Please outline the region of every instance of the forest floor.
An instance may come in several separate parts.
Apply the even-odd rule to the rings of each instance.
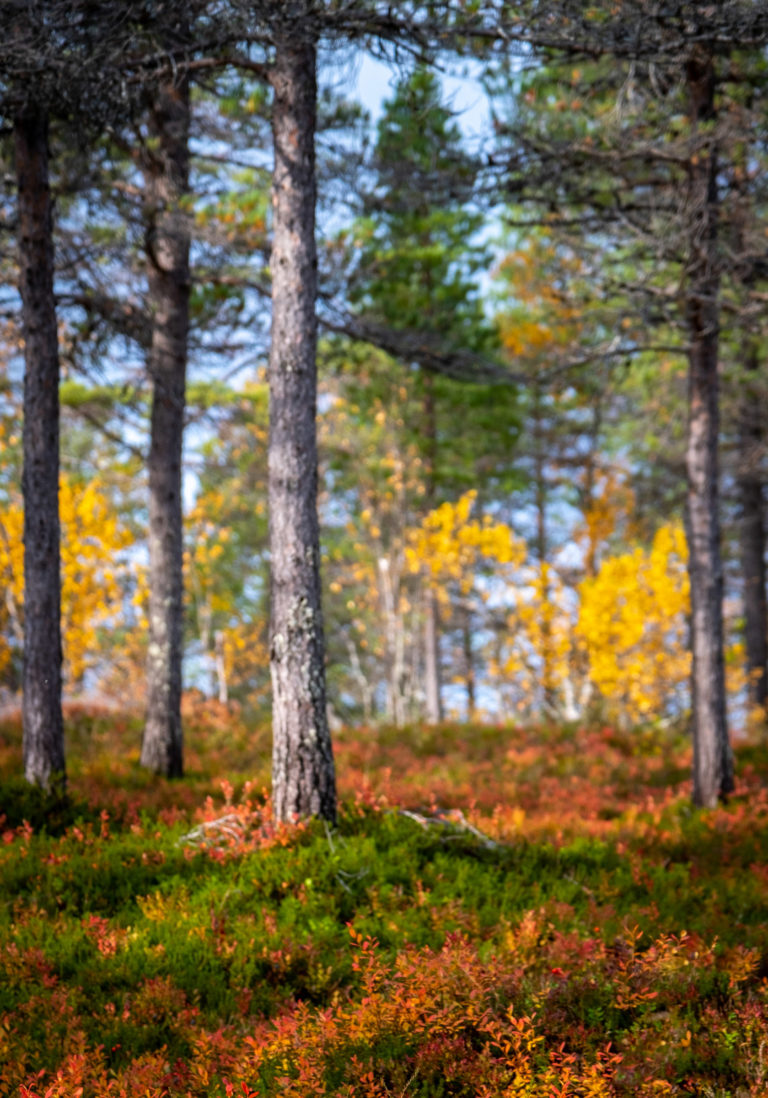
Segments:
[[[711,1098],[768,1096],[768,744],[737,744],[737,790],[726,807],[695,812],[689,802],[690,755],[684,739],[668,731],[478,725],[345,730],[335,738],[342,807],[338,826],[273,827],[265,792],[269,771],[269,735],[214,705],[189,699],[186,712],[187,776],[175,784],[153,779],[138,769],[140,720],[117,713],[74,708],[66,714],[71,800],[47,807],[16,778],[0,783],[0,1095],[35,1098],[287,1096],[291,1098],[442,1098],[699,1095]],[[21,731],[13,719],[0,726],[0,775],[20,773]]]

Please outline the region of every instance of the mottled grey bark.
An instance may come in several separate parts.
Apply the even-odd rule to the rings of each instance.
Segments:
[[[23,451],[24,547],[23,755],[26,780],[46,788],[65,786],[65,759],[61,700],[60,567],[59,486],[59,363],[54,288],[53,218],[48,165],[48,127],[46,114],[29,110],[16,117],[14,128],[18,202],[19,242],[19,280],[25,353]]]
[[[145,151],[144,169],[147,210],[148,293],[152,317],[152,334],[147,366],[152,386],[151,430],[148,463],[149,497],[149,644],[147,664],[147,710],[141,754],[141,765],[168,777],[180,777],[183,770],[183,745],[181,715],[183,623],[183,575],[182,455],[189,318],[190,275],[189,266],[190,233],[188,217],[183,207],[189,176],[189,86],[186,76],[158,90],[151,112],[151,144]]]
[[[720,279],[717,254],[718,206],[716,147],[702,127],[715,123],[715,71],[712,57],[702,49],[691,56],[686,67],[692,134],[687,210],[689,218],[689,246],[686,298],[686,320],[689,338],[689,408],[686,444],[687,491],[687,524],[691,605],[693,748],[693,802],[710,808],[733,789],[733,763],[727,728],[723,644],[723,576],[720,544],[718,446],[719,430],[718,344]]]
[[[737,481],[740,509],[740,550],[743,584],[744,628],[748,682],[748,696],[750,705],[764,708],[768,699],[768,611],[766,603],[765,530],[765,505],[761,461],[764,446],[763,409],[757,387],[753,382],[757,375],[759,364],[757,345],[751,343],[746,352],[746,375],[740,396]]]
[[[327,715],[319,565],[319,533],[317,509],[316,382],[316,298],[315,191],[316,53],[311,42],[278,40],[273,75],[273,138],[274,142],[272,280],[272,336],[270,356],[269,507],[271,582],[270,656],[273,694],[273,796],[275,817],[281,821],[310,816],[336,819],[335,773]]]

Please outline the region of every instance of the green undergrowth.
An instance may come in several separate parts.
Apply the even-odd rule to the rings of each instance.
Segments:
[[[695,812],[684,797],[630,800],[607,817],[596,808],[591,831],[512,822],[506,832],[496,818],[430,810],[408,813],[380,798],[346,797],[336,828],[318,822],[282,833],[262,823],[268,810],[259,794],[232,840],[221,830],[194,831],[194,813],[168,814],[162,804],[116,812],[91,798],[60,803],[44,828],[43,806],[13,781],[2,784],[3,804],[30,811],[25,823],[5,821],[0,852],[0,935],[0,1094],[15,1095],[42,1071],[39,1094],[98,1093],[106,1078],[117,1094],[149,1095],[227,1095],[232,1078],[262,1094],[423,1095],[554,1094],[547,1079],[573,1074],[569,1096],[654,1093],[758,1095],[768,1031],[768,808],[759,775],[766,753],[751,744],[744,756],[754,783],[717,812]],[[238,815],[238,794],[207,806],[208,823]],[[472,751],[482,760],[501,738],[479,729]],[[527,1076],[509,1050],[525,1032]],[[568,815],[569,770],[560,767],[562,817]],[[293,1026],[290,1053],[279,1043],[280,1026]],[[621,748],[616,757],[617,775],[630,755]],[[553,780],[558,766],[541,763]]]

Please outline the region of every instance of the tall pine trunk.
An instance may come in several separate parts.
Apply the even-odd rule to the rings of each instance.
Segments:
[[[743,583],[744,631],[748,680],[748,698],[751,706],[765,709],[768,693],[768,613],[766,605],[765,520],[764,486],[760,470],[760,460],[764,443],[761,403],[753,383],[758,374],[759,362],[757,344],[749,343],[745,364],[747,375],[743,383],[739,409],[737,486],[740,506],[740,549]]]
[[[276,818],[285,821],[297,817],[318,816],[333,821],[336,815],[335,771],[327,718],[323,628],[319,571],[318,478],[316,427],[316,315],[317,263],[315,237],[315,197],[316,51],[313,43],[283,39],[277,43],[272,79],[274,96],[272,125],[274,145],[272,279],[272,333],[269,366],[270,398],[269,462],[269,529],[271,572],[270,658],[273,695],[273,799]]]
[[[703,51],[693,54],[686,66],[693,144],[689,170],[689,246],[686,299],[686,317],[689,339],[689,401],[686,447],[687,487],[687,516],[691,604],[693,747],[693,799],[696,804],[712,807],[733,789],[733,762],[727,730],[723,644],[723,575],[720,544],[718,448],[719,432],[718,335],[720,281],[717,252],[718,206],[716,149],[702,131],[715,123],[715,74],[712,56]]]
[[[23,751],[26,780],[46,788],[65,786],[65,763],[61,693],[60,566],[59,481],[59,366],[54,280],[53,217],[48,164],[48,115],[31,110],[19,114],[14,123],[16,170],[18,189],[19,263],[25,362],[23,413],[24,582]]]
[[[149,496],[149,644],[147,664],[147,710],[141,755],[141,765],[168,777],[180,777],[183,770],[183,744],[181,714],[183,625],[183,573],[182,457],[189,316],[190,279],[189,262],[190,239],[189,222],[182,204],[189,185],[189,86],[187,77],[158,89],[151,113],[152,147],[146,150],[144,167],[147,202],[147,229],[148,287],[152,319],[152,337],[147,365],[152,387],[151,430],[148,462]]]

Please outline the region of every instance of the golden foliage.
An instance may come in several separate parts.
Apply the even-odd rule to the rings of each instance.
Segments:
[[[587,648],[591,679],[600,691],[631,720],[641,720],[661,714],[688,682],[690,671],[690,656],[687,650],[687,616],[689,609],[689,584],[686,566],[687,550],[684,532],[680,524],[667,524],[657,531],[650,550],[637,547],[629,552],[606,559],[595,577],[586,579],[580,586],[581,604],[577,629]]]
[[[100,481],[95,479],[85,484],[79,484],[62,475],[60,486],[62,609],[62,632],[65,677],[72,682],[78,682],[96,657],[99,649],[99,632],[120,613],[122,596],[121,579],[127,566],[119,555],[133,541],[129,531],[124,528],[113,509]]]
[[[596,482],[589,494],[589,499],[584,511],[581,523],[577,525],[574,536],[584,547],[586,571],[588,576],[596,574],[598,560],[620,527],[626,536],[632,537],[632,523],[630,517],[633,513],[635,501],[632,489],[625,479],[613,469],[599,471],[594,477]]]
[[[532,236],[520,247],[506,256],[499,269],[499,275],[508,288],[511,307],[499,316],[499,327],[504,347],[510,356],[531,364],[539,361],[543,354],[551,355],[570,350],[578,344],[584,325],[582,310],[571,298],[571,287],[582,274],[582,264],[577,255],[558,248],[544,236]]]
[[[4,589],[1,617],[3,633],[0,637],[0,673],[6,670],[12,659],[11,637],[19,645],[22,641],[21,609],[23,600],[23,512],[20,504],[12,504],[4,507],[0,513],[0,580]]]
[[[99,657],[101,631],[116,620],[122,608],[123,589],[122,584],[128,566],[121,554],[132,543],[132,537],[115,513],[99,478],[83,484],[62,475],[60,482],[62,636],[65,680],[71,683],[78,682]],[[23,510],[20,498],[14,498],[0,512],[0,580],[5,588],[5,627],[14,625],[6,619],[19,615],[23,602]],[[11,657],[11,648],[6,635],[0,645],[0,671],[7,667]]]
[[[483,561],[493,561],[503,565],[519,565],[525,557],[524,545],[513,534],[507,524],[494,522],[491,516],[485,515],[480,521],[469,519],[478,493],[471,489],[454,502],[447,502],[427,514],[420,525],[407,531],[405,554],[410,572],[424,574],[430,586],[435,589],[441,601],[448,603],[446,584],[452,581],[457,584],[462,595],[467,595],[474,585],[478,568]]]
[[[507,678],[516,680],[520,693],[519,709],[529,708],[535,700],[535,684],[539,682],[546,698],[551,700],[562,693],[572,674],[572,658],[574,641],[572,615],[568,609],[568,599],[563,582],[553,567],[545,561],[532,567],[532,573],[516,593],[515,608],[508,621],[509,631],[503,672]]]

